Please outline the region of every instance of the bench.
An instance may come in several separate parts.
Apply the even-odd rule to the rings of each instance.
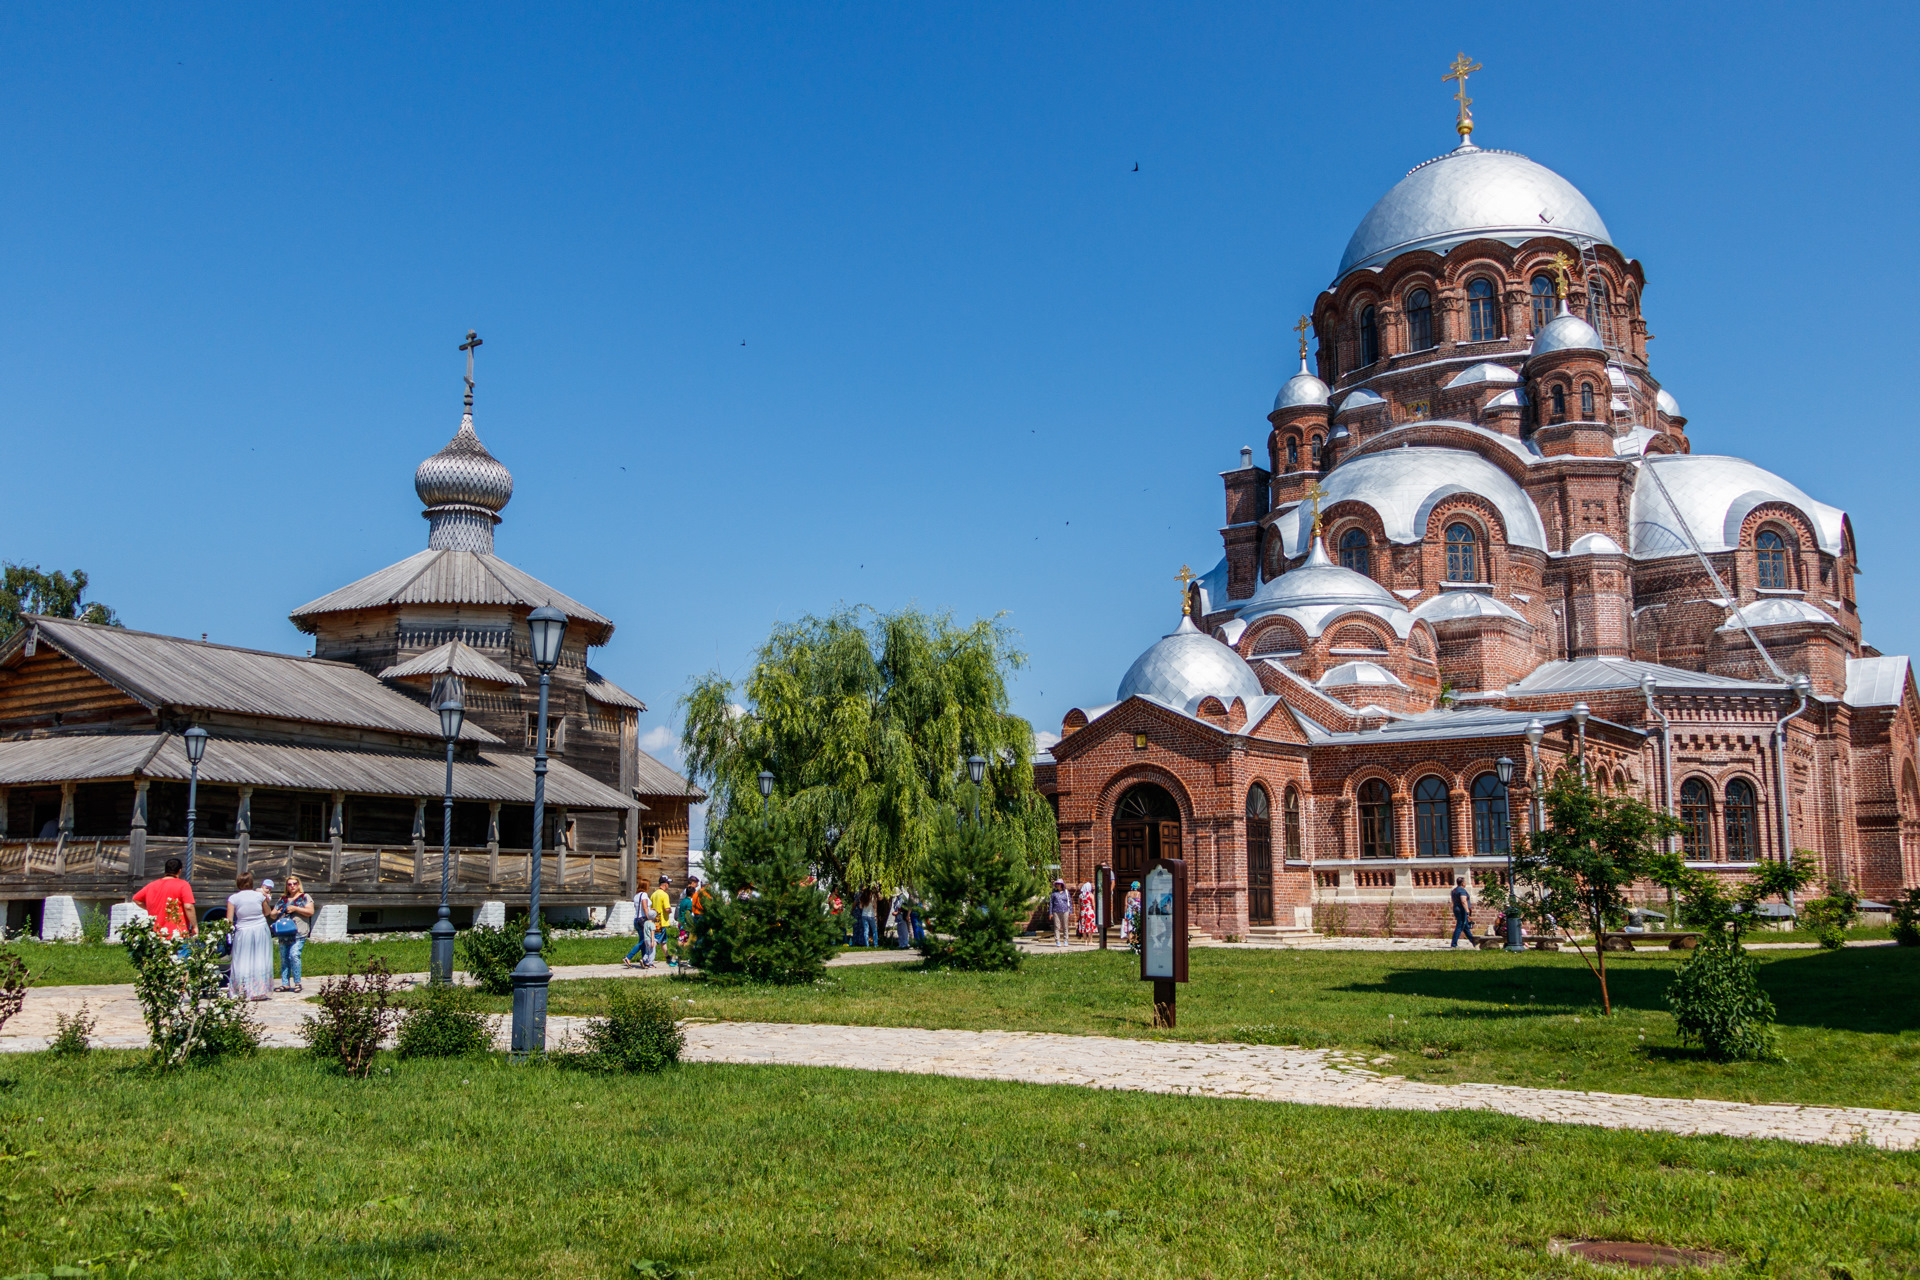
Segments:
[[[1543,951],[1556,951],[1560,948],[1561,939],[1553,935],[1523,935],[1522,942],[1531,949]],[[1490,934],[1488,935],[1473,935],[1473,940],[1479,949],[1486,950],[1502,949],[1506,943],[1505,934]]]
[[[1607,950],[1630,951],[1637,948],[1634,944],[1664,942],[1670,950],[1694,950],[1704,935],[1698,931],[1666,932],[1608,933],[1606,937]]]

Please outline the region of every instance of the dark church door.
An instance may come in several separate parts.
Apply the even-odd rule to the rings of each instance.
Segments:
[[[1257,784],[1249,790],[1246,817],[1248,907],[1250,924],[1261,925],[1273,924],[1274,915],[1271,806],[1268,794],[1264,787]]]
[[[1141,878],[1148,863],[1155,858],[1177,858],[1181,856],[1181,837],[1178,807],[1170,794],[1157,785],[1142,783],[1125,793],[1115,811],[1112,830],[1116,887],[1111,905],[1111,923],[1118,923],[1124,914],[1125,898],[1134,881]]]

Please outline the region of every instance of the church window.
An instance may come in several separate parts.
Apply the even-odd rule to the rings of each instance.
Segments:
[[[1416,289],[1407,296],[1406,310],[1409,350],[1422,351],[1434,347],[1432,303],[1430,294],[1424,289]]]
[[[1470,334],[1470,340],[1476,342],[1495,340],[1500,336],[1494,286],[1485,278],[1477,278],[1470,283],[1467,290]]]
[[[1587,321],[1600,336],[1604,344],[1613,345],[1610,307],[1607,287],[1603,279],[1595,277],[1589,281],[1587,311]]]
[[[1582,382],[1580,391],[1581,417],[1583,421],[1595,421],[1595,397],[1593,384]]]
[[[1342,566],[1355,572],[1370,576],[1370,555],[1368,534],[1362,529],[1356,527],[1348,530],[1341,535],[1339,542],[1339,559]]]
[[[1323,467],[1323,437],[1317,434],[1311,437],[1311,462],[1314,469],[1318,470]]]
[[[1786,589],[1790,587],[1786,541],[1776,530],[1764,529],[1756,537],[1756,554],[1758,570],[1758,584],[1761,589]]]
[[[1682,841],[1684,857],[1691,861],[1711,861],[1711,825],[1713,814],[1713,803],[1710,789],[1704,780],[1694,778],[1684,782],[1680,790],[1680,818],[1683,826]]]
[[[1567,413],[1567,407],[1566,390],[1563,386],[1557,385],[1552,388],[1551,396],[1552,410],[1552,422],[1565,422]]]
[[[1297,438],[1289,437],[1286,442],[1286,453],[1287,467],[1289,471],[1297,469],[1299,462],[1299,442]]]
[[[1726,859],[1730,862],[1753,862],[1758,860],[1758,808],[1755,790],[1750,782],[1737,779],[1728,783],[1725,791]]]
[[[1448,526],[1445,533],[1447,564],[1446,579],[1453,582],[1479,582],[1478,561],[1475,533],[1471,526],[1464,523],[1455,523]]]
[[[1285,793],[1283,810],[1284,826],[1285,858],[1298,861],[1302,856],[1302,832],[1300,794],[1297,789],[1289,787]]]
[[[1506,788],[1501,785],[1496,774],[1487,772],[1475,779],[1472,790],[1475,853],[1484,856],[1498,856],[1508,854],[1510,846],[1508,798]]]
[[[1450,830],[1450,800],[1446,782],[1437,776],[1428,775],[1414,787],[1416,854],[1421,857],[1451,857]]]
[[[1360,363],[1362,367],[1374,364],[1379,358],[1379,343],[1376,307],[1370,305],[1362,309],[1359,322],[1360,340]]]
[[[1534,276],[1530,282],[1532,326],[1536,333],[1554,318],[1556,295],[1554,285],[1550,277],[1543,274]]]
[[[1358,797],[1360,855],[1364,858],[1392,858],[1394,854],[1392,799],[1387,785],[1382,780],[1372,779],[1360,786]]]

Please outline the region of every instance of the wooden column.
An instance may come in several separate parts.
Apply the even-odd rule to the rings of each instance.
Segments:
[[[74,826],[74,808],[77,783],[72,781],[61,782],[61,799],[54,856],[53,875],[64,875],[66,870],[65,855],[66,846],[72,837]]]
[[[135,782],[135,793],[130,831],[130,847],[129,874],[134,878],[143,878],[147,875],[146,862],[146,849],[148,822],[148,795],[149,781],[138,778]],[[0,824],[5,820],[0,815]]]
[[[623,822],[617,840],[617,847],[619,854],[621,880],[624,896],[631,898],[636,894],[637,875],[636,862],[637,855],[627,837],[625,824]]]
[[[555,807],[555,831],[553,845],[556,861],[556,886],[563,891],[567,886],[568,860],[568,832],[566,807]]]
[[[329,821],[329,836],[330,850],[328,868],[328,879],[330,884],[338,883],[342,874],[342,855],[345,793],[336,791],[331,794],[331,809]]]
[[[425,870],[425,845],[426,807],[427,801],[423,798],[416,798],[412,832],[413,860],[413,880],[416,884],[422,882]]]
[[[246,873],[249,869],[250,841],[250,818],[251,798],[254,788],[243,784],[238,789],[239,798],[235,821],[236,853],[236,875]]]
[[[490,886],[498,884],[499,879],[499,855],[500,843],[499,830],[501,802],[495,801],[489,803],[489,813],[487,833],[487,881]]]
[[[10,789],[0,785],[0,838],[5,838],[8,833],[8,813],[10,801]]]

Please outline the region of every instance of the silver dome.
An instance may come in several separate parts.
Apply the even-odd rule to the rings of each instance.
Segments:
[[[1655,398],[1656,407],[1660,413],[1668,417],[1679,417],[1683,416],[1679,405],[1675,397],[1667,389],[1662,388],[1656,391]]]
[[[1557,235],[1576,242],[1612,242],[1609,230],[1585,196],[1563,177],[1517,153],[1482,149],[1465,142],[1459,149],[1414,168],[1369,211],[1351,237],[1336,274],[1336,280],[1359,268],[1379,266],[1403,252],[1422,248],[1440,253],[1469,240],[1486,237],[1517,245],[1540,235]]]
[[[1326,384],[1308,370],[1303,355],[1300,371],[1284,384],[1277,396],[1273,407],[1275,411],[1304,406],[1327,406],[1331,391]]]
[[[1846,512],[1815,500],[1790,482],[1746,460],[1727,455],[1651,455],[1643,461],[1630,506],[1631,554],[1639,559],[1686,554],[1690,551],[1686,536],[1649,470],[1655,467],[1701,550],[1715,552],[1737,549],[1746,516],[1764,503],[1781,503],[1797,509],[1813,527],[1820,549],[1837,556],[1843,548]]]
[[[1370,661],[1352,661],[1329,668],[1315,683],[1321,689],[1364,685],[1406,689],[1407,685],[1385,667]]]
[[[1412,609],[1413,615],[1430,623],[1485,617],[1500,617],[1525,621],[1524,616],[1510,606],[1487,593],[1478,591],[1444,591]]]
[[[1423,541],[1432,508],[1451,494],[1466,492],[1485,498],[1500,512],[1510,544],[1546,551],[1547,547],[1540,515],[1530,498],[1507,473],[1476,453],[1450,448],[1418,446],[1384,449],[1344,459],[1324,478],[1323,511],[1347,499],[1364,503],[1376,511],[1388,540],[1404,545]],[[1308,543],[1311,516],[1305,502],[1297,506],[1295,518],[1277,521],[1290,555]]]
[[[1116,702],[1140,695],[1191,714],[1202,698],[1211,695],[1229,703],[1235,696],[1245,699],[1259,698],[1265,693],[1255,672],[1232,648],[1198,631],[1190,618],[1184,615],[1178,628],[1145,650],[1127,671],[1116,690]]]
[[[1584,320],[1569,313],[1563,301],[1560,314],[1536,333],[1531,350],[1531,357],[1562,351],[1579,350],[1604,351],[1604,345],[1599,334]]]
[[[1604,532],[1596,531],[1581,536],[1572,543],[1564,554],[1571,556],[1599,554],[1616,555],[1625,554],[1617,542]]]
[[[1404,604],[1372,578],[1332,562],[1325,551],[1323,540],[1316,538],[1307,559],[1300,565],[1262,584],[1240,612],[1240,617],[1249,619],[1282,609],[1332,605],[1385,607],[1394,610],[1404,610]]]
[[[513,488],[512,473],[489,453],[474,431],[472,416],[464,415],[457,433],[442,450],[422,462],[416,470],[415,481],[416,493],[425,506],[461,505],[479,507],[497,514],[511,499]]]

